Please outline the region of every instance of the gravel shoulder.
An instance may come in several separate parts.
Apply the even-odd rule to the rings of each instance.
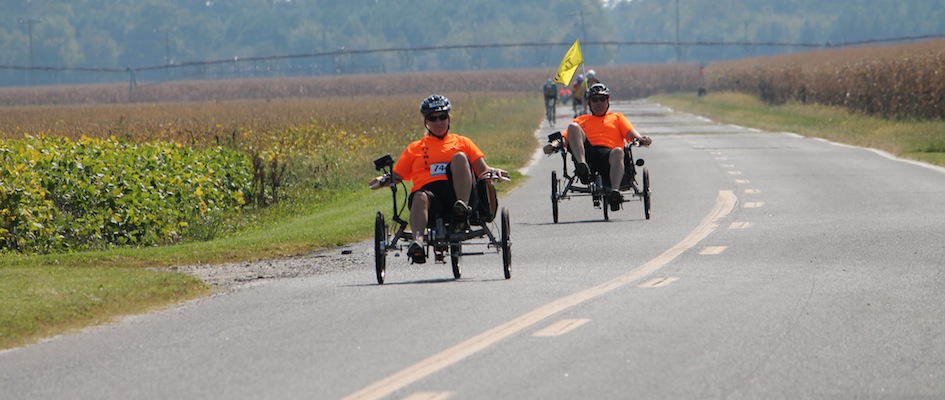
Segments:
[[[218,264],[206,264],[170,267],[169,270],[185,273],[194,276],[212,286],[220,288],[236,288],[243,285],[263,280],[280,279],[312,276],[353,269],[363,269],[367,266],[373,266],[373,248],[370,240],[335,248],[322,250],[303,255],[288,257],[247,262],[241,262]]]

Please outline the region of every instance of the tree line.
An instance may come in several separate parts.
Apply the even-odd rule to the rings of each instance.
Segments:
[[[150,79],[198,79],[219,77],[267,75],[319,75],[345,73],[555,67],[568,45],[494,47],[489,45],[516,43],[568,43],[579,38],[586,43],[650,43],[635,45],[593,45],[583,48],[588,66],[684,61],[706,62],[802,50],[788,46],[753,46],[747,43],[830,43],[900,36],[945,33],[945,11],[938,0],[839,0],[825,3],[819,0],[636,0],[630,1],[566,0],[527,0],[512,2],[489,0],[350,0],[342,2],[323,0],[71,0],[0,0],[0,66],[36,67],[43,66],[68,67],[68,72],[0,68],[0,86],[88,82],[113,82],[127,77],[75,69],[132,70],[149,66],[176,66],[197,62],[194,68],[163,69],[138,78]],[[346,52],[371,49],[435,47],[440,50],[364,53]],[[237,61],[278,55],[312,55],[244,64]],[[747,44],[719,46],[668,45],[673,42],[722,42]],[[235,63],[206,65],[199,61],[232,59]]]

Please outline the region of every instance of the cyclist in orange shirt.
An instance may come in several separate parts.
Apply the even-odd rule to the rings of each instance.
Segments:
[[[407,204],[410,211],[409,221],[414,240],[410,245],[407,253],[414,263],[424,263],[426,259],[423,242],[429,222],[435,221],[437,217],[449,218],[451,209],[456,222],[467,226],[470,212],[469,201],[473,186],[474,175],[480,177],[491,172],[508,179],[508,172],[491,167],[486,163],[484,154],[470,138],[450,132],[451,102],[443,95],[431,95],[421,103],[420,108],[426,132],[422,138],[408,145],[393,167],[392,176],[395,182],[412,181],[412,190]],[[368,185],[373,188],[380,188],[383,177],[376,177]]]
[[[624,174],[624,166],[623,162],[625,141],[639,140],[640,144],[648,146],[652,143],[652,139],[639,133],[621,112],[609,112],[610,100],[610,89],[598,82],[587,90],[586,96],[591,114],[576,117],[564,133],[565,144],[571,153],[575,163],[575,174],[583,184],[589,184],[591,169],[600,173],[605,179],[609,178],[609,182],[621,182]],[[622,201],[622,196],[617,187],[611,187],[610,203]],[[544,147],[545,154],[550,154],[558,143],[550,143]]]

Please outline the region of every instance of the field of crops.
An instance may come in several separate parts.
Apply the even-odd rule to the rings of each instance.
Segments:
[[[399,152],[408,142],[422,135],[418,105],[426,94],[200,102],[172,102],[94,105],[17,106],[0,108],[0,157],[4,158],[0,179],[0,252],[42,253],[106,248],[117,245],[149,246],[210,239],[237,230],[241,214],[282,202],[304,203],[335,192],[359,188],[371,177],[370,161],[379,154]],[[529,97],[525,94],[504,92],[462,93],[450,94],[455,104],[456,126],[479,125],[489,126],[489,110]],[[510,162],[513,149],[485,136],[480,146],[494,148],[489,157],[499,163]],[[533,142],[517,144],[527,151]]]
[[[227,101],[237,99],[271,100],[293,98],[348,98],[366,96],[412,95],[416,96],[434,93],[507,92],[529,92],[537,94],[547,79],[554,77],[556,66],[545,69],[529,69],[451,72],[426,72],[391,74],[374,74],[216,81],[182,81],[158,83],[141,82],[132,90],[125,84],[75,86],[0,88],[0,106],[71,104],[120,104],[135,103]],[[642,98],[659,92],[672,91],[695,91],[702,83],[696,64],[660,65],[586,66],[596,70],[598,77],[613,89],[616,99]]]
[[[181,103],[10,107],[0,110],[2,126],[0,189],[0,250],[31,253],[94,249],[117,245],[147,246],[208,239],[231,228],[220,225],[233,213],[241,213],[246,206],[265,207],[289,195],[303,196],[306,188],[337,188],[352,180],[351,164],[366,163],[368,157],[363,150],[376,148],[378,143],[401,143],[402,132],[416,131],[415,96],[396,97]]]
[[[734,91],[752,94],[771,104],[780,104],[791,101],[839,106],[858,112],[884,117],[900,117],[926,119],[945,119],[945,40],[934,40],[914,44],[891,46],[872,46],[799,53],[790,55],[733,61],[709,65],[705,71],[708,89],[715,91]]]
[[[125,245],[147,246],[207,239],[237,229],[228,222],[247,211],[270,206],[283,200],[310,201],[322,193],[354,187],[372,173],[361,167],[381,152],[395,153],[420,134],[417,107],[424,96],[439,92],[455,99],[457,119],[475,125],[489,120],[488,107],[503,107],[505,99],[538,98],[541,85],[554,74],[554,66],[546,69],[365,75],[220,81],[144,82],[133,88],[122,84],[87,86],[0,88],[0,187],[0,252],[40,253]],[[891,117],[945,118],[945,40],[897,46],[851,48],[710,64],[703,75],[695,64],[646,65],[593,67],[618,99],[640,98],[663,92],[694,92],[698,89],[748,92],[774,105],[790,101],[844,106],[857,111]],[[493,147],[499,162],[511,160],[510,147],[497,142]]]

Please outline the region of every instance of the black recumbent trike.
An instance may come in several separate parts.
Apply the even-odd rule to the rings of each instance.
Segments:
[[[573,196],[588,196],[592,198],[593,206],[603,210],[604,220],[609,220],[611,187],[608,176],[592,169],[590,182],[586,185],[581,183],[576,176],[569,173],[568,162],[569,150],[562,145],[562,135],[560,131],[548,135],[548,143],[558,143],[553,147],[553,151],[562,155],[562,178],[558,178],[557,171],[552,171],[551,178],[551,198],[553,219],[554,223],[559,223],[559,201],[569,199]],[[644,166],[644,160],[639,158],[634,159],[631,147],[640,146],[639,142],[635,140],[624,145],[624,175],[622,181],[617,189],[622,195],[620,202],[613,211],[623,208],[623,203],[631,201],[642,201],[643,205],[645,218],[650,220],[650,190],[649,173],[644,167],[642,171],[642,185],[636,182],[637,168]]]
[[[503,207],[498,215],[498,202],[493,183],[497,180],[508,180],[492,172],[488,172],[475,181],[469,204],[472,211],[468,217],[468,223],[453,221],[454,217],[450,211],[444,219],[444,213],[437,213],[437,218],[431,220],[424,239],[425,252],[437,264],[446,264],[446,256],[449,256],[454,278],[461,278],[460,263],[462,256],[494,253],[501,254],[504,278],[511,279],[511,249],[509,211]],[[388,252],[405,252],[413,235],[407,230],[408,222],[401,217],[401,213],[407,208],[408,193],[405,185],[401,183],[403,190],[402,203],[398,204],[397,185],[394,180],[390,179],[394,161],[389,154],[374,161],[375,170],[385,171],[380,184],[389,186],[392,194],[393,211],[390,228],[382,212],[376,212],[374,246],[377,284],[384,284],[386,272],[386,260]],[[493,234],[493,229],[497,229],[495,216],[499,217],[499,238]],[[480,251],[467,251],[472,246],[485,247]]]

